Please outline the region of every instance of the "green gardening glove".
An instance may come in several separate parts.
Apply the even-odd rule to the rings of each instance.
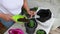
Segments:
[[[24,23],[17,20],[19,19],[22,18],[25,18],[25,16],[21,15],[14,15],[13,17],[12,15],[12,19],[16,22],[19,23]]]

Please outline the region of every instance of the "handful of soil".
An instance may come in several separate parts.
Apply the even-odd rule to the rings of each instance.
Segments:
[[[19,18],[18,21],[21,22],[29,22],[29,20],[24,17],[25,18]]]

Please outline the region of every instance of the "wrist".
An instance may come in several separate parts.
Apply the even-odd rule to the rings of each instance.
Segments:
[[[27,12],[31,11],[29,10],[28,8]]]

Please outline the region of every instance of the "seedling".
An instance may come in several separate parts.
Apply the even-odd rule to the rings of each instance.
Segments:
[[[41,30],[37,30],[36,34],[46,34],[46,32],[44,30],[40,29]]]
[[[31,19],[29,24],[28,22],[28,27],[33,28],[35,26],[35,22],[32,20]]]

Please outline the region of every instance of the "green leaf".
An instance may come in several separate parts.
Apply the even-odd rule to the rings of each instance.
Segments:
[[[30,23],[27,25],[32,28],[33,26],[34,28],[35,24],[33,20],[30,20]]]

